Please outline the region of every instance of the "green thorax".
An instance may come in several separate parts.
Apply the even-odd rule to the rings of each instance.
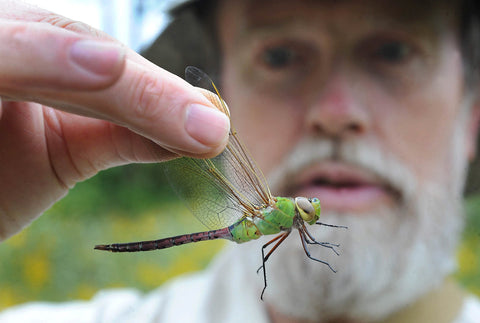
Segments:
[[[295,205],[294,201],[291,198],[277,197],[275,205],[266,207],[260,210],[261,215],[254,218],[253,221],[247,218],[231,226],[230,228],[232,235],[233,241],[240,243],[256,239],[263,235],[276,234],[283,230],[289,229],[292,227],[294,218],[296,214]]]

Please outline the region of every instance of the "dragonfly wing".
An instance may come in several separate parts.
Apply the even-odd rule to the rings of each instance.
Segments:
[[[251,204],[261,207],[269,204],[272,199],[267,183],[262,173],[239,140],[237,134],[233,132],[230,136],[228,145],[223,154],[219,156],[222,160],[222,167],[223,165],[225,175],[229,180],[237,189],[239,193],[238,194]]]
[[[269,204],[273,198],[269,190],[265,177],[252,158],[246,148],[239,139],[236,131],[232,125],[230,130],[229,141],[226,148],[222,154],[217,157],[219,169],[231,185],[236,190],[234,195],[239,199],[242,199],[243,203],[261,207]],[[187,81],[191,84],[209,90],[212,94],[209,98],[211,102],[215,104],[219,110],[230,116],[229,111],[213,82],[206,73],[195,67],[189,66],[185,72]]]
[[[205,160],[184,157],[166,163],[165,168],[165,172],[172,187],[178,196],[184,201],[186,205],[197,218],[208,228],[213,230],[225,227],[233,224],[245,215],[245,208],[239,204],[237,200],[231,197],[218,181],[211,171],[210,167]],[[219,160],[214,160],[214,164]]]

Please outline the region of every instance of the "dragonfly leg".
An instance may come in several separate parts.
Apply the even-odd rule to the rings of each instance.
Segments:
[[[335,244],[327,242],[322,242],[316,241],[314,237],[309,232],[304,224],[302,224],[303,230],[305,234],[304,236],[305,238],[305,242],[308,244],[315,244],[320,245],[327,248],[331,249],[336,255],[340,255],[339,254],[335,248],[340,246],[339,244]]]
[[[263,296],[267,286],[266,273],[265,263],[269,258],[270,256],[283,241],[287,238],[291,231],[289,231],[279,235],[262,246],[262,266],[260,266],[257,270],[257,275],[261,268],[262,270],[263,268],[264,283],[264,287],[261,294],[261,300],[263,300]],[[277,241],[277,242],[267,254],[266,257],[264,253],[265,248],[266,248],[275,241]]]
[[[312,260],[322,263],[326,265],[335,273],[336,273],[336,271],[328,262],[315,258],[311,256],[309,251],[307,247],[306,236],[305,232],[301,229],[298,229],[299,233],[302,243],[303,248],[307,257],[311,259]]]
[[[314,224],[321,225],[329,227],[339,228],[348,229],[348,227],[347,226],[335,225],[328,224],[321,222],[317,222]]]
[[[280,234],[273,239],[269,241],[265,244],[262,247],[262,258],[263,262],[266,262],[268,259],[271,253],[271,250],[267,255],[266,257],[264,254],[264,250],[271,244],[279,239],[283,237],[283,234]],[[264,267],[263,264],[257,269],[257,274]],[[274,248],[272,248],[272,250],[277,247],[274,246]]]

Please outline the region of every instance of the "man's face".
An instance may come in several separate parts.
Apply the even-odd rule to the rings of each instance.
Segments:
[[[387,314],[431,288],[452,269],[451,255],[456,243],[461,221],[458,214],[467,156],[473,154],[476,126],[468,121],[469,116],[463,80],[461,57],[455,37],[453,15],[439,8],[425,8],[419,5],[380,1],[246,1],[226,0],[221,2],[218,19],[219,37],[223,57],[221,80],[222,92],[231,109],[234,126],[271,182],[273,192],[278,195],[320,197],[323,221],[349,225],[346,233],[323,228],[312,231],[320,241],[340,242],[342,255],[337,257],[328,251],[312,247],[316,256],[333,264],[340,271],[334,275],[319,264],[306,260],[299,241],[291,237],[269,261],[269,286],[267,296],[295,315],[317,318],[318,312],[326,316],[345,315],[377,318]],[[252,247],[248,247],[243,257],[252,257]],[[258,255],[254,255],[252,268],[258,265]],[[300,293],[288,292],[298,288]]]
[[[447,144],[451,139],[464,95],[461,60],[452,30],[447,30],[452,23],[447,16],[409,16],[414,8],[407,12],[396,12],[399,8],[367,2],[301,1],[226,1],[220,16],[220,37],[223,53],[222,89],[233,111],[233,120],[242,137],[265,173],[269,173],[292,151],[293,147],[306,138],[331,139],[335,141],[367,140],[393,155],[413,172],[420,182],[444,176],[449,162],[449,148]],[[294,191],[281,193],[302,193],[321,197],[324,209],[346,210],[364,212],[385,204],[394,203],[398,196],[372,174],[359,174],[362,170],[333,163],[320,169],[305,170]]]

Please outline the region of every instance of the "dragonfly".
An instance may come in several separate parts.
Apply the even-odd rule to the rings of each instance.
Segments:
[[[321,210],[320,200],[316,197],[281,197],[272,195],[265,177],[248,151],[245,145],[240,140],[235,128],[231,125],[228,142],[224,151],[217,157],[210,159],[198,159],[186,157],[179,158],[172,162],[167,163],[166,173],[172,187],[197,218],[211,230],[146,241],[97,245],[94,249],[115,252],[132,252],[147,251],[168,248],[189,243],[218,239],[224,239],[239,243],[245,243],[267,235],[277,235],[261,247],[262,263],[257,272],[263,269],[264,287],[261,294],[262,300],[267,284],[265,265],[268,259],[294,230],[298,231],[305,255],[312,260],[326,265],[333,272],[337,272],[328,262],[312,257],[308,245],[317,245],[331,249],[335,254],[339,254],[335,248],[338,244],[317,241],[307,229],[307,225],[320,225],[339,228],[345,227],[319,222]],[[185,72],[185,79],[193,85],[210,91],[203,93],[216,107],[230,118],[229,109],[211,78],[203,71],[190,65]]]

